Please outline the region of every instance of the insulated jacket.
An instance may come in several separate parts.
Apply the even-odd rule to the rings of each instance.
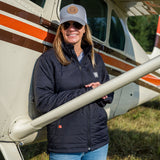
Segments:
[[[34,90],[36,106],[39,111],[43,114],[50,111],[55,108],[92,89],[93,88],[86,88],[85,85],[94,82],[100,82],[101,84],[109,80],[109,77],[107,72],[103,61],[99,54],[95,54],[95,60],[96,64],[93,68],[91,61],[91,46],[83,46],[84,55],[83,59],[79,62],[75,53],[74,48],[72,45],[63,44],[62,48],[65,56],[71,63],[65,66],[61,64],[58,60],[56,56],[53,48],[47,51],[39,57],[35,67],[34,78]],[[52,123],[47,126],[48,148],[48,152],[65,153],[86,152],[89,150],[94,150],[107,144],[108,144],[109,140],[107,128],[107,115],[103,107],[108,103],[111,103],[113,98],[113,92],[104,100],[102,98],[76,111],[75,111]]]

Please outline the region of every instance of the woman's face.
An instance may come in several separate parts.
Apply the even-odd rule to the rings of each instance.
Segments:
[[[68,21],[68,22],[63,23],[61,29],[62,34],[65,42],[68,43],[75,45],[76,44],[80,44],[81,46],[81,42],[84,32],[85,34],[85,26],[82,25],[77,22],[72,21]]]

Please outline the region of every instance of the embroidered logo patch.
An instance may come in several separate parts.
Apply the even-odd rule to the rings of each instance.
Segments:
[[[67,9],[67,12],[70,14],[76,14],[78,12],[78,8],[75,6],[73,5],[71,6]]]
[[[98,78],[98,72],[93,72],[95,78]]]

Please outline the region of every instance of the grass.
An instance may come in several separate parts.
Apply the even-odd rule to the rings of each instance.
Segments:
[[[122,116],[117,117],[108,122],[110,138],[110,144],[108,160],[160,160],[160,101],[156,100],[149,102],[130,111],[124,115]]]
[[[152,100],[136,108],[121,116],[119,116],[109,121],[108,123],[110,138],[110,140],[108,158],[107,160],[160,160],[160,97],[157,98]],[[22,150],[25,160],[48,160],[48,156],[45,151],[46,151],[46,143],[41,143],[39,144],[33,144],[29,146],[22,147]]]
[[[139,107],[122,116],[118,117],[110,121],[109,122],[108,127],[109,125],[110,141],[109,156],[108,160],[160,160],[160,130],[159,132],[160,126],[160,120],[158,120],[160,116],[160,110],[147,108],[147,110],[146,107]]]

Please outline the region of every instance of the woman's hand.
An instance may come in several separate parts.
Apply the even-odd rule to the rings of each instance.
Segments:
[[[93,89],[101,85],[100,82],[93,82],[87,85],[84,86],[86,87],[92,87]]]
[[[93,82],[89,84],[84,86],[87,87],[92,87],[93,89],[96,88],[102,84],[99,82]],[[107,96],[102,97],[102,99],[105,99],[109,96],[105,95]]]

